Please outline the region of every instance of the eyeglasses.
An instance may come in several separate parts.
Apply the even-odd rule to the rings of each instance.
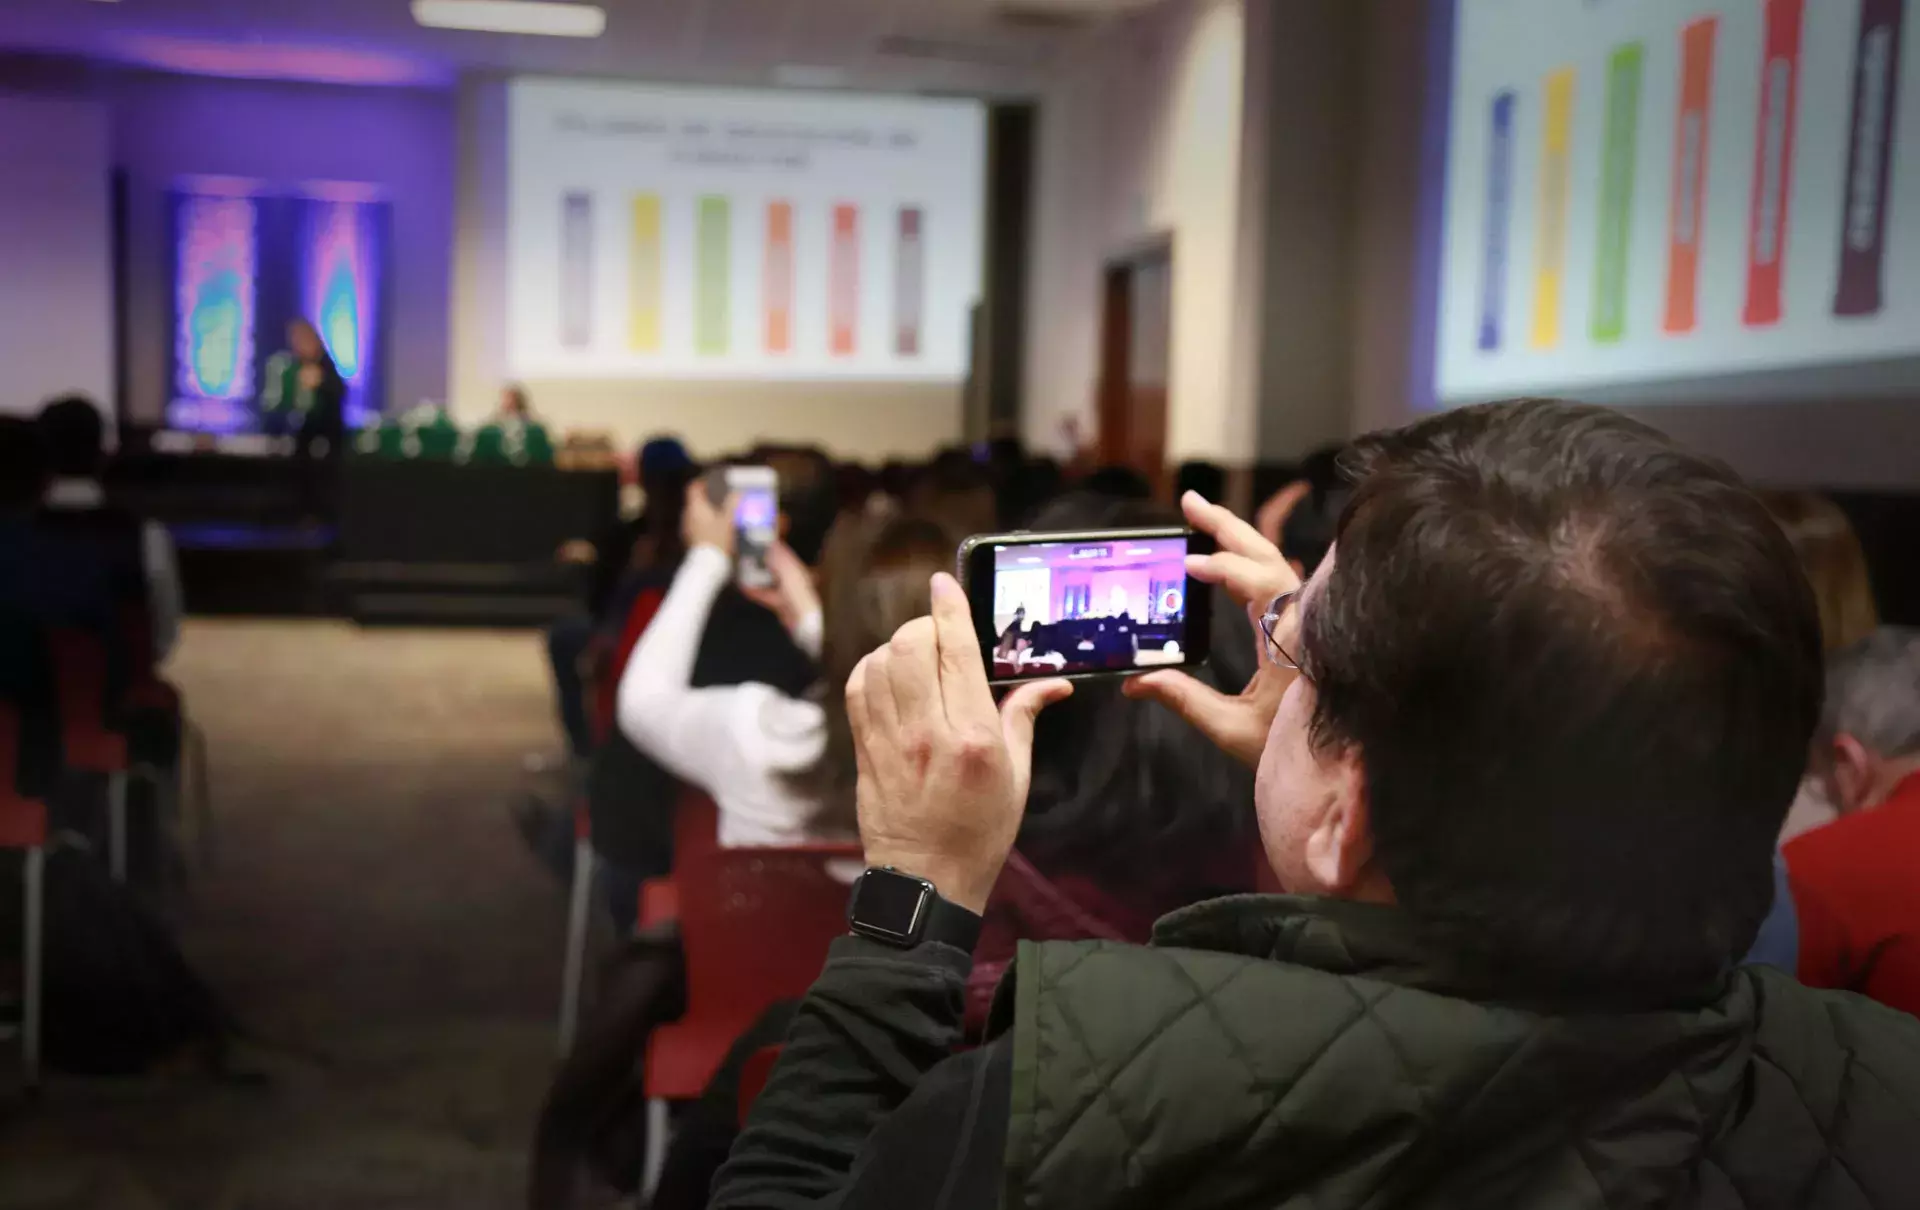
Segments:
[[[1300,589],[1294,589],[1280,595],[1273,600],[1264,614],[1259,619],[1259,627],[1263,636],[1266,655],[1271,662],[1278,667],[1297,670],[1302,667],[1298,654],[1299,634],[1297,623],[1290,632],[1283,630],[1281,624],[1290,607],[1296,604]]]

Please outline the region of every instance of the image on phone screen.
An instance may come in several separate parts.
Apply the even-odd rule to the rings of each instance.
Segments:
[[[775,490],[769,487],[751,487],[739,491],[734,521],[738,532],[738,554],[743,567],[752,567],[756,573],[764,571],[767,551],[777,537],[778,505]]]
[[[1187,615],[1188,581],[1184,562],[1189,542],[1184,536],[993,546],[992,676],[997,679],[1135,670],[1189,663]]]

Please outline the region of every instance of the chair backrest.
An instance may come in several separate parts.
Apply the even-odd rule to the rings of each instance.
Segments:
[[[109,695],[109,657],[107,647],[97,636],[76,628],[56,627],[48,631],[47,640],[56,684],[60,715],[63,725],[71,731],[104,728]]]
[[[0,608],[0,700],[12,708],[15,731],[12,763],[7,766],[10,781],[1,785],[29,798],[43,798],[52,792],[64,762],[56,687],[46,630],[36,620],[21,612]]]
[[[861,857],[857,845],[820,845],[788,849],[714,849],[676,862],[675,881],[680,890],[680,927],[687,973],[687,1019],[723,1014],[751,1021],[774,1002],[801,997],[818,976],[831,940],[845,933],[848,887],[829,873],[830,863]]]
[[[674,842],[674,874],[678,874],[682,857],[697,857],[718,850],[718,807],[709,796],[695,788],[685,787],[675,807],[673,832]]]
[[[22,792],[19,787],[20,761],[22,755],[21,712],[16,703],[0,699],[0,848],[33,848],[45,845],[47,840],[47,818],[45,806],[37,797]]]

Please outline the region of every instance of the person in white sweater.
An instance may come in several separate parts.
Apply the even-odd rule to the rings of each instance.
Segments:
[[[858,660],[883,643],[906,621],[928,613],[931,572],[951,566],[953,545],[942,530],[923,522],[897,522],[884,528],[863,557],[849,561],[854,582],[826,595],[836,602],[836,617],[825,618],[813,573],[783,544],[775,544],[767,559],[776,581],[769,589],[745,589],[748,595],[777,614],[801,648],[820,662],[823,676],[807,697],[792,697],[761,683],[695,688],[688,682],[712,604],[733,575],[733,501],[715,506],[698,481],[689,488],[683,524],[687,553],[658,611],[632,651],[619,685],[616,721],[629,740],[680,779],[709,793],[719,811],[719,842],[726,847],[778,846],[854,836],[853,788],[856,770],[844,702],[844,684]]]

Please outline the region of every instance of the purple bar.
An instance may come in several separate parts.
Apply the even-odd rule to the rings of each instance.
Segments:
[[[1904,0],[1863,0],[1854,64],[1853,95],[1845,201],[1841,227],[1841,261],[1834,313],[1845,318],[1877,314],[1884,304],[1885,214],[1892,168],[1894,126],[1898,103]]]
[[[1501,346],[1505,301],[1511,205],[1514,119],[1517,97],[1511,89],[1495,95],[1492,106],[1491,140],[1489,149],[1484,258],[1482,271],[1480,320],[1477,344],[1482,351],[1495,351]]]

